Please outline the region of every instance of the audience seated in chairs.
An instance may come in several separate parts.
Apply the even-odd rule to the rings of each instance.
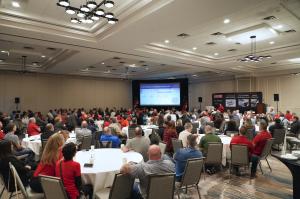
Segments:
[[[275,128],[276,129],[284,129],[284,126],[279,118],[278,118],[274,120],[276,122],[268,128],[270,129],[269,130],[272,136],[273,136]]]
[[[10,178],[11,175],[9,165],[9,161],[15,167],[25,187],[29,184],[29,179],[31,178],[32,172],[32,168],[36,166],[32,164],[31,165],[27,164],[20,160],[13,154],[12,149],[12,145],[10,141],[5,140],[1,140],[0,143],[0,172],[3,177],[3,178],[5,185],[9,192],[13,192],[15,188],[14,179]]]
[[[251,176],[252,178],[256,177],[257,164],[258,164],[260,156],[261,155],[266,143],[268,139],[272,138],[272,135],[267,131],[267,127],[268,125],[266,121],[262,119],[261,119],[259,123],[259,127],[260,131],[255,137],[253,141],[253,145],[254,147],[252,156],[251,160],[252,164],[251,169]]]
[[[148,183],[148,177],[146,177],[150,174],[155,174],[174,173],[175,171],[175,167],[174,163],[170,160],[164,159],[162,159],[161,151],[158,145],[151,145],[148,150],[149,160],[146,162],[135,164],[128,163],[122,166],[121,171],[121,173],[125,174],[129,174],[133,177],[139,179],[140,183],[140,186],[136,183],[135,183],[133,191],[133,199],[140,198],[146,198],[146,191]]]
[[[26,159],[29,161],[33,161],[34,159],[34,154],[32,150],[28,148],[23,148],[20,143],[19,138],[16,134],[15,136],[16,126],[15,124],[11,122],[7,125],[7,129],[8,133],[5,135],[4,139],[12,143],[13,147],[13,154],[17,156],[28,155]]]
[[[207,124],[206,122],[205,131],[206,135],[201,138],[199,145],[199,147],[202,152],[204,156],[206,156],[208,147],[208,143],[211,142],[217,142],[221,143],[221,141],[220,137],[214,134],[214,127],[213,123],[209,122]]]
[[[48,123],[45,128],[45,130],[46,131],[42,132],[41,136],[41,140],[48,140],[48,138],[54,134],[54,128],[53,124],[49,123]]]
[[[64,186],[68,195],[69,199],[78,199],[82,190],[86,190],[84,195],[88,194],[90,199],[92,199],[92,194],[93,192],[91,186],[86,186],[84,187],[89,187],[89,189],[85,188],[83,188],[81,178],[81,173],[80,164],[77,162],[73,161],[73,159],[76,153],[76,145],[73,143],[68,143],[63,147],[62,151],[64,159],[57,162],[56,165],[55,171],[56,177],[60,177],[62,180]]]
[[[81,128],[79,129],[75,129],[76,138],[77,142],[77,146],[78,145],[80,146],[82,143],[84,136],[92,136],[92,133],[90,129],[89,131],[88,127],[87,129],[88,125],[86,121],[82,121],[81,126]]]
[[[230,147],[235,144],[239,144],[246,145],[248,146],[249,158],[250,159],[252,155],[253,149],[253,145],[251,141],[247,139],[247,137],[245,136],[247,132],[247,128],[243,126],[242,126],[239,131],[239,135],[233,137],[230,143]],[[237,175],[240,175],[239,168],[240,167],[234,166],[234,170]]]
[[[66,130],[67,129],[65,125],[62,121],[62,117],[61,116],[57,116],[56,118],[55,116],[54,123],[54,131],[56,132],[62,130]]]
[[[300,130],[300,123],[299,118],[298,116],[294,116],[293,118],[293,122],[291,124],[290,132],[296,136],[297,137],[299,136]]]
[[[181,181],[181,178],[184,172],[187,160],[193,158],[202,158],[202,153],[196,148],[197,146],[197,135],[195,135],[191,134],[187,136],[187,148],[182,148],[177,151],[174,156],[176,171],[176,181]],[[184,124],[187,125],[188,123]]]
[[[135,137],[132,139],[128,139],[126,144],[127,145],[122,148],[123,152],[127,152],[131,150],[132,150],[141,154],[142,154],[143,157],[145,162],[148,160],[148,155],[147,153],[150,145],[150,141],[148,137],[142,136],[142,130],[140,127],[136,127],[135,130]]]
[[[62,147],[64,143],[64,138],[62,134],[56,133],[49,138],[46,145],[37,168],[34,173],[32,178],[30,182],[30,188],[36,192],[41,193],[43,192],[43,190],[40,182],[39,175],[51,176],[55,176],[55,170],[56,162],[61,159],[63,158],[62,153]]]
[[[173,153],[172,138],[176,138],[177,139],[178,137],[175,126],[175,122],[174,121],[170,121],[166,123],[167,126],[164,130],[163,139],[163,143],[164,141],[167,145],[166,148],[166,152],[170,154],[168,155],[172,155]]]
[[[118,136],[112,134],[111,129],[112,128],[106,127],[104,129],[104,134],[102,134],[100,138],[100,142],[103,141],[111,141],[112,143],[112,148],[119,148],[121,143],[121,142]]]

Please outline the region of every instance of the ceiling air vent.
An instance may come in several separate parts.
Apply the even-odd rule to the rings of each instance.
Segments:
[[[273,20],[278,19],[274,16],[270,16],[263,18],[263,20]]]
[[[142,66],[149,66],[147,64],[143,64]]]
[[[97,68],[94,66],[89,66],[88,68],[93,69]]]
[[[114,59],[118,60],[122,58],[117,57],[113,57],[113,59]]]
[[[184,38],[191,36],[190,35],[186,33],[180,33],[182,34],[178,34],[177,37]]]
[[[284,31],[287,33],[289,33],[295,32],[297,31],[293,29],[289,29],[289,30]]]
[[[277,62],[273,62],[269,64],[273,64],[271,65],[277,64]]]
[[[238,50],[236,49],[230,49],[227,51],[232,52],[234,52]]]
[[[29,50],[34,50],[34,48],[29,46],[25,46],[22,48]]]
[[[215,45],[217,43],[213,42],[207,42],[206,45]]]
[[[123,61],[118,62],[121,64],[125,64],[125,62]]]
[[[211,35],[215,36],[219,36],[224,34],[220,32],[214,32],[216,33],[212,33]]]
[[[116,69],[114,68],[110,69],[113,71],[116,71]]]
[[[113,67],[109,65],[105,67],[110,68]]]
[[[57,48],[48,47],[47,50],[55,51],[56,49]]]

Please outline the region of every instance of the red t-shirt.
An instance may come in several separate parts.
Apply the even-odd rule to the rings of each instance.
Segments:
[[[105,121],[103,125],[103,127],[108,127],[110,124],[110,122],[106,121]]]
[[[268,131],[261,131],[260,133],[256,135],[253,141],[254,149],[253,154],[260,156],[263,150],[267,140],[273,137],[272,136]]]
[[[3,130],[0,130],[0,140],[3,140],[5,135],[3,132]]]
[[[288,121],[291,121],[293,119],[293,115],[291,114],[286,114],[285,117]]]
[[[70,197],[70,199],[77,199],[78,195],[79,197],[79,192],[75,184],[75,177],[81,176],[81,170],[80,165],[79,163],[72,160],[68,161],[58,161],[56,164],[55,172],[57,177],[61,177],[60,173],[60,162],[62,162],[63,183],[66,190]]]
[[[51,165],[47,164],[45,165],[41,163],[39,163],[37,169],[35,171],[33,176],[36,177],[40,176],[38,175],[54,176],[55,176],[55,166],[56,166],[55,164]]]
[[[248,146],[249,155],[250,157],[253,151],[253,145],[245,136],[239,135],[241,136],[234,136],[231,141],[230,144],[230,148],[231,146],[231,145],[236,144],[243,144]]]
[[[40,134],[40,131],[38,126],[34,123],[29,123],[27,128],[27,132],[29,136],[31,136]]]

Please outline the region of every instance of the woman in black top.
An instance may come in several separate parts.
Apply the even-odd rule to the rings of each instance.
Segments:
[[[6,140],[2,140],[1,142],[0,140],[0,152],[1,150],[0,157],[0,172],[3,177],[4,182],[6,187],[10,189],[8,190],[11,192],[15,191],[15,185],[14,180],[10,171],[9,165],[9,161],[15,167],[17,172],[21,179],[25,187],[28,186],[30,177],[32,175],[31,168],[29,165],[25,165],[22,161],[17,159],[16,156],[13,155],[12,150],[12,143]]]

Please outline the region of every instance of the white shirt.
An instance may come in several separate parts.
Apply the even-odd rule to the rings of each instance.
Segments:
[[[186,130],[185,130],[183,131],[179,134],[179,136],[178,140],[182,140],[183,146],[183,147],[187,147],[187,139],[188,135],[192,134],[188,131]]]

